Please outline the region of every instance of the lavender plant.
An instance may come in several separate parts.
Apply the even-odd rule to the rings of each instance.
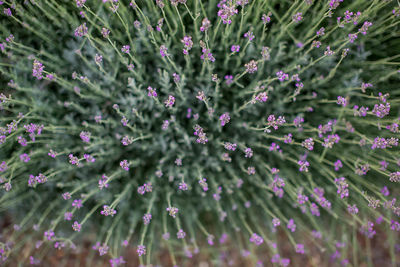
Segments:
[[[215,1],[187,0],[102,0],[27,0],[23,1],[3,0],[0,4],[3,11],[1,19],[0,168],[0,208],[3,219],[10,215],[12,226],[1,230],[0,261],[6,263],[14,258],[20,262],[40,265],[50,249],[79,250],[84,241],[90,240],[94,253],[107,258],[111,265],[146,266],[151,264],[170,265],[157,256],[166,247],[172,266],[183,266],[187,259],[202,253],[217,266],[234,265],[229,248],[236,247],[251,266],[288,266],[292,259],[282,254],[282,244],[287,240],[293,253],[307,254],[316,249],[330,265],[356,266],[365,262],[371,263],[371,242],[380,242],[387,252],[387,263],[395,266],[399,261],[400,206],[396,202],[399,192],[400,170],[399,135],[400,69],[400,5],[398,1],[366,0],[293,1],[229,0]],[[134,246],[140,262],[127,262],[122,255],[126,246]],[[27,244],[34,242],[27,253],[20,254]]]

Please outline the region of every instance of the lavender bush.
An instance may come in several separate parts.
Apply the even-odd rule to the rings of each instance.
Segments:
[[[169,0],[75,0],[3,0],[1,21],[0,166],[0,210],[3,218],[10,216],[13,226],[1,230],[0,261],[6,263],[16,257],[19,262],[40,265],[50,249],[79,250],[85,240],[91,241],[92,252],[107,258],[112,266],[132,266],[169,265],[157,256],[166,247],[173,266],[183,266],[188,258],[204,255],[217,266],[234,265],[227,247],[236,247],[251,266],[289,266],[294,261],[281,253],[281,244],[287,240],[293,253],[308,254],[315,248],[330,265],[348,265],[371,264],[371,243],[379,239],[387,254],[388,264],[398,264],[400,206],[395,202],[399,194],[400,170],[399,136],[400,70],[400,6],[398,1],[372,0],[287,1],[237,0]],[[126,246],[134,246],[140,262],[128,262],[121,256]],[[26,243],[32,244],[26,253]]]

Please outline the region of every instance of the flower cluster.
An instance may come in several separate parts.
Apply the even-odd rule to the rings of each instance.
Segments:
[[[368,258],[359,238],[351,239],[357,231],[369,238],[377,237],[386,245],[378,247],[380,255],[394,255],[398,247],[387,238],[400,231],[397,184],[400,180],[399,135],[399,89],[395,86],[399,79],[397,42],[395,33],[400,31],[400,10],[395,1],[329,0],[279,1],[229,0],[191,1],[183,0],[127,1],[113,0],[33,1],[0,1],[3,12],[0,37],[0,68],[2,83],[0,100],[0,226],[0,265],[49,265],[42,256],[42,244],[47,243],[46,252],[61,250],[63,256],[83,248],[86,241],[112,266],[148,264],[162,261],[174,265],[196,265],[200,258],[224,267],[252,262],[256,266],[288,266],[292,261],[312,259],[317,246],[321,264],[362,266]],[[135,248],[140,261],[122,257],[130,245]],[[393,265],[393,260],[388,257],[380,265]],[[92,265],[99,266],[98,257],[93,257]],[[350,256],[344,253],[350,246],[354,247]],[[292,260],[281,255],[295,255]]]

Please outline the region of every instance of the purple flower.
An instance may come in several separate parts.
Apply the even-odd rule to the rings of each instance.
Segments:
[[[329,148],[333,148],[332,147],[334,143],[338,143],[340,140],[340,139],[339,135],[335,134],[331,135],[329,135],[325,138],[324,139],[324,143],[322,143],[322,146]]]
[[[337,103],[338,105],[342,105],[344,107],[348,106],[347,105],[347,99],[341,96],[338,96],[337,99]]]
[[[334,55],[335,52],[331,50],[330,46],[327,46],[325,52],[324,50],[324,55],[329,56],[330,56]]]
[[[82,131],[80,134],[80,138],[81,138],[83,142],[88,143],[90,142],[91,133],[89,132]]]
[[[248,176],[249,175],[254,175],[255,173],[255,167],[251,166],[250,165],[247,169]]]
[[[109,261],[111,265],[111,267],[116,267],[118,266],[126,263],[122,256],[119,256],[121,257],[110,259]]]
[[[296,253],[302,254],[306,253],[304,251],[304,245],[302,244],[296,244],[296,245],[295,249]]]
[[[30,256],[29,259],[29,261],[31,265],[38,265],[42,262],[38,259],[36,259],[32,256]]]
[[[321,46],[321,42],[319,41],[313,40],[312,45],[311,44],[312,48],[319,48]]]
[[[253,60],[251,60],[251,61],[245,64],[246,70],[246,72],[251,73],[253,73],[257,71],[258,69],[257,65],[258,63],[257,61]]]
[[[385,138],[377,137],[374,140],[372,145],[371,148],[373,150],[377,148],[384,149],[386,148],[388,144]]]
[[[75,199],[72,204],[72,206],[78,209],[81,209],[79,208],[83,207],[82,200],[80,199]]]
[[[218,11],[218,15],[221,19],[224,25],[225,24],[231,24],[232,22],[231,17],[238,13],[238,11],[236,8],[236,4],[231,3],[233,2],[228,3],[224,1],[221,1],[218,5],[219,10]]]
[[[109,248],[104,242],[103,245],[98,247],[99,255],[102,256],[106,254],[107,254],[107,253],[109,249]]]
[[[133,140],[133,138],[128,136],[124,136],[121,140],[121,142],[124,146],[128,146],[128,145],[132,144]]]
[[[82,8],[86,1],[87,0],[76,0],[76,4],[78,8]]]
[[[130,50],[130,46],[128,45],[124,45],[121,49],[122,52],[128,54],[129,54]]]
[[[188,186],[185,182],[181,182],[180,184],[179,182],[179,188],[178,186],[179,190],[186,191],[188,190]]]
[[[369,83],[362,83],[361,86],[362,92],[364,92],[365,93],[367,88],[372,87],[373,87],[373,84]]]
[[[284,188],[285,184],[284,180],[277,175],[276,175],[274,179],[270,185],[269,186],[273,191],[277,197],[282,198],[284,193],[283,186]]]
[[[229,124],[230,118],[230,116],[228,112],[226,112],[222,114],[219,118],[220,122],[221,122],[221,126],[225,126],[228,122]]]
[[[247,158],[251,158],[253,155],[253,150],[250,148],[246,148],[245,151],[245,157]]]
[[[66,200],[71,199],[71,194],[68,192],[66,192],[62,194],[63,199]]]
[[[400,182],[400,171],[398,171],[396,172],[390,173],[389,176],[389,180],[392,182]]]
[[[66,244],[64,243],[66,242],[62,242],[56,241],[54,244],[54,248],[56,248],[60,250],[60,249],[64,248]]]
[[[4,8],[4,11],[3,11],[6,16],[12,16],[12,13],[10,8]]]
[[[189,50],[191,50],[193,46],[193,44],[192,37],[190,36],[184,36],[184,37],[181,41],[184,45],[183,54],[188,55]]]
[[[283,152],[281,151],[283,150],[281,150],[279,145],[278,145],[274,142],[272,142],[270,148],[269,146],[269,151]]]
[[[329,5],[330,9],[334,10],[335,9],[339,6],[340,2],[343,2],[343,0],[330,0],[329,3]]]
[[[208,244],[212,246],[213,244],[214,246],[214,241],[215,237],[213,235],[209,235],[208,234],[207,239]]]
[[[297,196],[297,200],[298,204],[302,205],[303,204],[307,202],[308,201],[308,197],[305,195],[303,195],[299,193]]]
[[[105,216],[110,216],[112,217],[117,213],[116,210],[107,205],[105,205],[104,204],[103,209],[100,213]]]
[[[376,104],[374,105],[374,109],[372,110],[372,114],[373,114],[379,118],[382,118],[388,115],[389,115],[390,109],[390,103],[385,103],[387,104]]]
[[[202,47],[202,55],[199,57],[203,60],[208,60],[212,62],[216,61],[215,60],[215,59],[212,53],[211,54],[211,50],[205,47]]]
[[[165,232],[162,236],[163,239],[165,240],[169,240],[170,236],[170,234],[168,231],[166,234]]]
[[[261,50],[261,53],[263,60],[270,60],[270,51],[271,49],[269,47],[263,46]]]
[[[253,33],[254,32],[249,31],[245,33],[244,36],[246,39],[247,37],[250,43],[255,37]]]
[[[3,185],[3,187],[7,193],[8,192],[12,189],[12,186],[10,182],[5,183]]]
[[[56,78],[55,74],[48,73],[50,74],[46,74],[46,78],[50,81],[56,80],[54,79]]]
[[[69,154],[68,156],[69,158],[69,162],[73,165],[79,166],[79,161],[78,157],[74,156],[73,154]]]
[[[267,13],[269,14],[263,14],[261,18],[262,21],[264,25],[268,24],[271,20],[271,12]]]
[[[380,161],[379,163],[381,166],[380,170],[381,170],[385,171],[387,168],[389,164],[387,161],[383,160],[384,161]]]
[[[303,17],[302,18],[302,14],[303,13],[300,12],[296,13],[296,14],[292,16],[293,21],[297,23],[301,21]]]
[[[42,75],[44,68],[44,67],[42,63],[35,59],[33,63],[32,75],[38,79],[36,80],[41,80],[43,77],[43,73]]]
[[[194,129],[195,129],[194,135],[198,136],[197,140],[195,141],[198,143],[204,144],[208,142],[208,141],[207,137],[203,130],[203,128],[198,125],[195,125]]]
[[[168,108],[173,106],[175,102],[175,97],[171,95],[169,95],[167,100],[164,101],[165,106]]]
[[[54,231],[50,229],[51,230],[49,230],[45,232],[44,231],[44,236],[47,240],[51,241],[54,236],[55,236]]]
[[[285,73],[281,70],[282,71],[278,71],[276,74],[277,78],[278,76],[279,81],[284,82],[282,81],[287,80],[289,79],[289,75]]]
[[[168,50],[166,46],[165,45],[161,45],[160,48],[160,53],[162,57],[164,57],[168,56]]]
[[[299,171],[301,172],[305,171],[303,172],[308,172],[308,166],[310,165],[308,161],[304,161],[300,160],[299,162],[298,160],[298,165],[300,166]]]
[[[81,24],[83,25],[78,26],[75,30],[75,36],[79,37],[83,37],[83,36],[87,35],[88,31],[88,29],[86,25],[86,23]]]
[[[84,154],[84,159],[88,162],[92,163],[96,161],[94,157],[92,155],[88,154]]]
[[[130,63],[132,64],[127,65],[128,70],[133,72],[134,68],[135,68],[134,64]]]
[[[101,33],[104,38],[108,38],[110,33],[110,29],[109,31],[108,29],[103,27],[101,31]]]
[[[249,242],[251,242],[258,246],[262,244],[264,242],[263,238],[255,233],[253,233],[249,240],[251,241]]]
[[[343,165],[342,162],[338,159],[334,164],[335,171],[338,171],[341,167],[342,169]]]
[[[137,249],[137,254],[138,252],[139,257],[143,255],[146,255],[146,247],[143,245],[139,245]]]
[[[267,92],[262,92],[258,94],[254,99],[259,102],[266,102],[268,100],[268,96]]]
[[[356,33],[354,34],[348,34],[349,42],[352,43],[357,39],[358,35]]]
[[[72,219],[73,215],[71,212],[65,212],[64,215],[64,220],[69,221]]]
[[[304,121],[304,118],[299,116],[297,117],[293,120],[293,122],[294,126],[298,128],[301,127],[301,123],[305,122]]]
[[[223,78],[226,80],[226,84],[229,85],[233,83],[233,76],[231,75],[227,75]]]
[[[53,157],[51,158],[55,158],[57,155],[57,154],[54,150],[50,149],[50,153],[49,151],[48,156]]]
[[[81,224],[79,224],[76,220],[72,226],[73,230],[77,232],[80,232],[81,228]]]
[[[164,22],[164,18],[160,18],[157,23],[156,29],[159,33],[160,32],[162,31],[162,27]],[[161,2],[158,0],[157,0],[157,2]]]
[[[202,101],[206,101],[206,97],[204,93],[204,91],[199,91],[196,97],[198,100]]]
[[[225,233],[223,233],[220,238],[219,241],[220,244],[224,244],[227,240],[228,239],[228,235]]]
[[[321,27],[316,33],[317,36],[323,36],[325,33],[325,28],[323,27]]]
[[[347,209],[349,213],[353,214],[357,214],[359,210],[358,209],[356,205],[356,204],[352,205],[348,205]]]
[[[238,45],[232,45],[231,48],[231,52],[233,53],[241,51],[240,50],[240,46]]]
[[[274,130],[278,130],[279,126],[283,126],[282,125],[287,122],[283,116],[280,116],[276,119],[275,115],[272,114],[268,116],[267,123],[268,126],[273,128]],[[266,129],[265,132],[267,132],[270,130]]]
[[[206,31],[210,28],[211,24],[209,20],[206,18],[205,17],[202,21],[202,26],[200,27],[200,31],[202,32]]]
[[[157,93],[156,90],[158,89],[154,88],[153,88],[149,86],[147,89],[148,89],[148,96],[153,97],[157,97]]]
[[[180,81],[180,77],[177,73],[173,73],[172,75],[175,83],[179,83]]]
[[[282,258],[281,260],[281,264],[283,267],[287,267],[290,263],[290,259],[286,258]]]
[[[365,21],[361,28],[358,30],[364,35],[366,35],[366,33],[369,27],[372,26],[372,23],[367,21]]]
[[[120,163],[120,167],[126,171],[129,171],[129,165],[130,165],[128,161],[126,160],[122,160]]]
[[[185,238],[186,234],[182,229],[179,229],[178,233],[177,231],[177,237],[178,239],[182,239]]]
[[[237,146],[237,145],[233,143],[225,142],[224,147],[226,149],[231,151],[235,151]]]
[[[169,214],[170,216],[174,218],[176,218],[176,216],[179,211],[179,209],[175,207],[169,207],[165,209],[169,212]]]
[[[395,231],[399,232],[400,230],[400,223],[393,220],[391,220],[391,228],[394,232]]]
[[[207,181],[206,178],[201,178],[199,181],[199,183],[202,188],[204,192],[208,191],[208,185],[206,181]]]
[[[29,187],[34,187],[38,184],[42,184],[46,182],[47,182],[47,177],[41,173],[37,176],[30,175],[29,177],[28,184]]]
[[[169,121],[168,120],[164,120],[162,126],[162,130],[167,130],[169,126]]]
[[[310,210],[312,215],[319,217],[320,215],[319,207],[314,203],[312,202],[310,206]]]
[[[362,225],[360,228],[360,232],[369,238],[372,238],[376,233],[377,232],[373,229],[374,223],[370,221],[369,222],[368,220],[366,225]]]
[[[3,172],[7,170],[8,168],[7,163],[4,161],[0,163],[0,172]]]
[[[276,227],[280,225],[280,220],[277,218],[273,218],[272,223],[274,227]]]
[[[143,216],[143,220],[144,224],[145,225],[149,224],[152,218],[152,215],[150,214],[146,214]]]
[[[291,232],[295,232],[296,228],[296,224],[295,224],[293,219],[290,219],[287,225],[287,228],[291,230]]]
[[[339,177],[341,178],[336,178],[334,181],[338,188],[337,193],[341,195],[340,196],[342,199],[349,196],[348,184],[347,183],[345,178],[343,177]]]
[[[271,259],[271,262],[274,263],[279,263],[281,260],[281,258],[279,254],[274,254]]]
[[[136,20],[133,22],[133,24],[136,29],[140,29],[141,25],[140,21]]]
[[[381,193],[385,196],[389,196],[390,193],[387,187],[385,186],[381,189]]]
[[[41,131],[43,130],[44,126],[42,125],[39,126],[39,125],[33,123],[29,123],[31,124],[24,125],[24,127],[26,131],[26,133],[29,133],[29,137],[30,137],[32,141],[35,141],[35,136],[37,135],[41,135]]]
[[[304,147],[309,150],[312,151],[313,149],[314,143],[313,138],[309,138],[305,140],[301,143],[302,147]]]

